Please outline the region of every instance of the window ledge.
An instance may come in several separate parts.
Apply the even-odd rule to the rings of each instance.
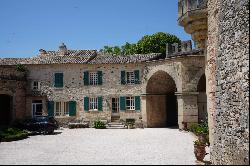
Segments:
[[[62,118],[66,118],[71,117],[69,115],[66,115],[62,116],[54,116],[54,117],[59,119]]]
[[[136,113],[136,110],[126,110],[125,113]]]
[[[92,113],[90,112],[94,113],[98,113],[100,111],[96,110],[91,110],[87,111],[89,112]]]

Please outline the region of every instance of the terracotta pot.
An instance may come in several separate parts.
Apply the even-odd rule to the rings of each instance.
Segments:
[[[203,161],[204,157],[205,157],[206,153],[205,147],[207,146],[204,145],[194,145],[194,152],[197,160],[199,161]]]

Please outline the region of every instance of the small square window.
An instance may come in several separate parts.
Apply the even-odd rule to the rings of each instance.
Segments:
[[[68,116],[69,114],[69,102],[55,102],[55,116]]]
[[[32,85],[32,89],[35,90],[40,90],[40,83],[37,81],[33,81]]]
[[[98,73],[96,72],[90,72],[89,76],[90,84],[91,85],[98,85]]]
[[[135,82],[135,76],[134,72],[128,72],[125,74],[127,74],[126,78],[127,76],[127,84],[134,84]]]
[[[94,97],[93,98],[89,98],[89,109],[95,111],[93,110],[98,110],[98,98]]]
[[[135,98],[133,97],[126,97],[126,110],[135,110]]]

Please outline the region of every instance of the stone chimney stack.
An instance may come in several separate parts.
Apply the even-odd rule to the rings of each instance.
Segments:
[[[185,41],[181,42],[181,51],[184,52],[188,52],[192,50],[192,44],[191,40],[187,40],[189,41]]]
[[[66,55],[67,53],[67,48],[65,44],[63,42],[59,47],[59,51],[61,55]]]
[[[46,50],[42,49],[40,49],[39,52],[40,52],[40,56],[45,56],[47,54]]]

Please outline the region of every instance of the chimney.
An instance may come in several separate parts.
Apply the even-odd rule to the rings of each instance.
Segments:
[[[172,47],[170,43],[167,43],[166,46],[166,58],[167,58],[171,57],[172,53]]]
[[[188,52],[192,50],[192,44],[191,40],[187,40],[189,41],[183,41],[181,44],[181,51],[184,52]]]
[[[65,44],[63,42],[59,47],[59,51],[61,55],[66,55],[67,53],[67,48]]]
[[[40,56],[44,56],[48,53],[43,49],[39,49],[40,55]]]

